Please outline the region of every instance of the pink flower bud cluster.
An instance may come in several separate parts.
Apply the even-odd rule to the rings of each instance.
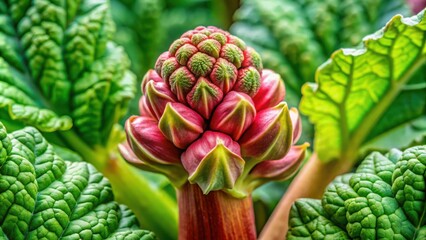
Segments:
[[[140,116],[134,116],[128,119],[125,126],[129,144],[121,145],[121,152],[128,161],[144,169],[165,174],[177,185],[187,182],[198,184],[207,195],[208,191],[233,189],[238,181],[250,186],[250,181],[287,178],[295,171],[304,155],[307,144],[291,147],[299,138],[301,131],[299,115],[296,109],[289,109],[284,101],[285,91],[284,83],[279,75],[270,70],[263,70],[260,55],[254,50],[246,46],[242,40],[224,31],[214,27],[200,27],[185,33],[171,45],[168,51],[160,55],[155,65],[155,70],[148,71],[142,82],[143,96],[140,100]],[[238,191],[247,191],[247,189],[238,189]]]

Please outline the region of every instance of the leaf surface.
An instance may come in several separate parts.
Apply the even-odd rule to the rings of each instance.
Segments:
[[[0,18],[2,22],[0,37],[0,115],[25,125],[33,126],[44,132],[64,131],[71,128],[80,135],[84,142],[89,145],[106,145],[119,120],[127,110],[127,103],[133,97],[135,80],[133,74],[127,70],[130,65],[129,60],[123,50],[111,41],[114,31],[107,1],[92,1],[58,2],[42,0],[34,1],[0,1]]]
[[[387,127],[382,131],[389,131],[400,123],[425,116],[426,91],[422,90],[403,99],[397,97],[408,85],[410,79],[416,71],[421,68],[426,59],[426,19],[424,12],[410,18],[404,18],[398,14],[390,20],[386,27],[375,33],[364,38],[364,47],[359,49],[341,49],[332,54],[331,59],[322,65],[318,70],[315,84],[307,84],[302,88],[303,96],[300,106],[301,111],[308,116],[310,120],[315,126],[315,147],[320,159],[326,162],[331,160],[342,159],[348,161],[354,161],[358,155],[359,148],[368,141],[367,137],[373,129]],[[413,139],[406,139],[404,146],[409,145]],[[393,116],[389,117],[390,112]]]
[[[7,134],[5,129],[0,122],[0,197],[2,204],[0,208],[0,235],[12,239],[130,239],[155,239],[154,235],[147,231],[139,229],[136,218],[128,208],[115,202],[110,184],[92,165],[82,162],[71,162],[62,160],[54,151],[53,147],[49,144],[36,129],[29,127]]]
[[[371,153],[360,165],[355,172],[337,177],[328,187],[321,200],[306,199],[298,200],[293,206],[290,215],[290,229],[287,236],[288,239],[297,239],[301,237],[310,237],[310,239],[329,239],[329,234],[341,231],[351,239],[387,239],[391,238],[410,239],[422,239],[424,235],[426,211],[425,201],[426,197],[426,145],[412,147],[402,152],[394,150],[385,155],[375,152]],[[323,235],[306,235],[317,232]],[[324,226],[333,226],[328,228]],[[321,224],[317,224],[320,220]]]

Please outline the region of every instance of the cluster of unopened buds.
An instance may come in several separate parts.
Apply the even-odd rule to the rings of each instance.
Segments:
[[[199,27],[185,33],[171,45],[168,51],[160,55],[155,65],[155,70],[149,70],[143,78],[142,87],[143,96],[140,100],[140,116],[133,116],[128,119],[125,127],[128,141],[120,147],[123,156],[131,163],[143,169],[164,174],[178,187],[188,181],[192,184],[198,184],[205,194],[217,190],[223,190],[237,197],[245,196],[258,186],[270,180],[284,180],[295,172],[304,156],[308,144],[294,146],[301,133],[301,123],[298,112],[295,108],[289,109],[284,101],[285,93],[284,83],[279,75],[270,70],[263,69],[260,56],[254,49],[247,47],[242,40],[224,31],[214,27]]]

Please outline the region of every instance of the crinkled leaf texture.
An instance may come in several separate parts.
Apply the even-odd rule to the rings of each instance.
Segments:
[[[29,127],[7,134],[5,129],[0,122],[0,239],[7,239],[112,239],[156,239],[151,232],[139,229],[136,218],[127,207],[114,202],[112,190],[108,180],[101,175],[92,165],[82,162],[71,162],[62,160],[54,151],[53,147],[49,144],[36,129]]]
[[[364,47],[359,49],[341,49],[332,54],[331,59],[321,66],[318,70],[315,84],[305,84],[302,89],[303,95],[300,105],[301,112],[307,115],[315,127],[315,148],[320,159],[325,162],[340,159],[353,162],[358,156],[360,148],[364,145],[374,148],[406,147],[414,141],[423,137],[426,127],[424,120],[426,113],[426,78],[425,74],[426,50],[426,18],[424,11],[410,18],[404,18],[400,15],[394,16],[384,28],[375,33],[364,38]],[[403,142],[399,141],[384,141],[385,137],[391,136],[396,132],[400,134],[405,133]]]
[[[378,152],[373,152],[360,164],[355,173],[346,174],[338,177],[328,186],[322,200],[306,199],[299,200],[293,205],[290,215],[290,229],[287,236],[288,240],[295,239],[414,239],[419,240],[425,238],[426,220],[426,145],[409,148],[403,152],[394,149],[384,156]]]
[[[108,2],[103,0],[99,1],[84,0],[80,1],[55,1],[45,0],[23,1],[12,1],[0,0],[0,9],[1,28],[0,35],[0,117],[7,127],[10,123],[33,126],[44,132],[70,129],[74,124],[74,129],[88,145],[106,145],[118,121],[126,113],[128,101],[134,96],[134,76],[127,70],[130,65],[128,58],[122,49],[110,41],[114,32],[114,26],[110,16]]]

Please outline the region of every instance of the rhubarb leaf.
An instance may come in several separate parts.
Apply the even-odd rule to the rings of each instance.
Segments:
[[[0,1],[0,17],[1,21],[0,42],[0,114],[4,119],[35,127],[44,132],[51,132],[70,129],[73,125],[73,131],[78,133],[83,142],[90,146],[108,144],[117,127],[116,123],[127,112],[127,103],[133,97],[135,90],[135,78],[128,70],[130,63],[124,51],[110,40],[113,36],[114,28],[107,1],[79,1],[72,3],[37,0],[28,2]]]
[[[310,199],[303,199],[296,201],[292,208],[290,215],[290,229],[286,239],[299,239],[304,236],[313,239],[336,239],[335,233],[341,234],[339,239],[388,239],[392,238],[409,239],[423,239],[425,235],[426,199],[426,145],[409,148],[402,153],[395,150],[384,156],[377,152],[371,153],[361,164],[355,172],[337,177],[328,187],[321,201]],[[394,164],[394,158],[398,158]]]
[[[291,210],[291,227],[289,239],[305,238],[312,239],[350,239],[345,231],[337,226],[332,222],[325,217],[324,216],[324,211],[321,205],[321,201],[312,199],[303,199],[296,202],[293,206]]]
[[[128,208],[115,202],[111,187],[108,180],[91,165],[83,162],[73,162],[65,161],[55,153],[54,149],[35,128],[29,127],[7,134],[4,126],[0,122],[0,197],[1,201],[0,212],[0,238],[11,239],[115,239],[155,239],[153,233],[139,229],[137,220]]]
[[[419,74],[423,79],[410,80],[416,71],[421,68],[426,60],[426,18],[423,12],[410,18],[403,18],[400,14],[393,17],[384,28],[375,33],[364,38],[364,47],[357,49],[342,49],[335,52],[328,61],[319,68],[316,77],[316,83],[305,85],[302,90],[303,96],[300,106],[302,113],[306,114],[315,126],[315,148],[320,159],[326,162],[339,159],[350,161],[355,161],[363,144],[368,141],[368,136],[377,128],[381,128],[383,132],[373,134],[379,135],[407,121],[425,116],[426,96],[426,91],[422,88],[412,91],[408,82],[414,84],[419,81],[425,83],[424,75]],[[408,138],[401,147],[407,147],[414,139]],[[417,134],[412,134],[417,138]]]

